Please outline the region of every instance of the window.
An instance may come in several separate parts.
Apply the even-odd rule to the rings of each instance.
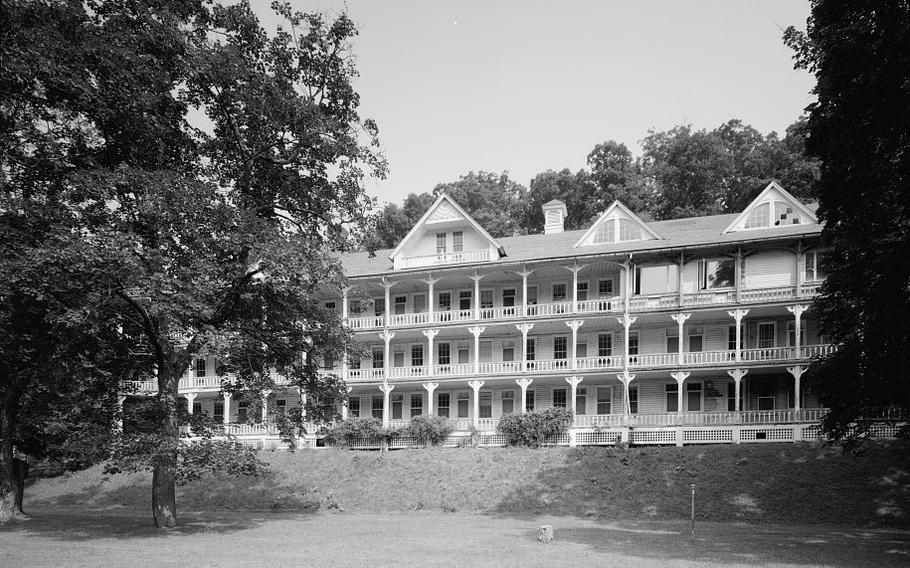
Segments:
[[[794,207],[783,202],[774,202],[774,213],[773,224],[774,226],[797,225],[801,223],[799,214]]]
[[[579,387],[576,389],[575,404],[575,413],[578,415],[582,415],[586,414],[587,394],[587,389],[584,387]]]
[[[402,419],[403,413],[403,404],[404,394],[396,394],[392,393],[390,397],[391,401],[391,419]]]
[[[407,296],[395,296],[394,301],[394,314],[399,315],[406,313]]]
[[[482,290],[481,293],[480,298],[482,313],[482,318],[491,318],[495,315],[492,310],[494,303],[494,290]]]
[[[287,405],[287,401],[284,399],[276,399],[275,414],[279,416],[286,416]]]
[[[361,408],[360,401],[361,403],[360,397],[350,397],[348,401],[348,412],[349,416],[354,417],[360,417],[360,412]]]
[[[735,382],[729,382],[727,386],[727,406],[729,412],[733,412],[736,410],[735,391]]]
[[[478,409],[479,413],[478,418],[492,418],[492,391],[481,391],[479,394]]]
[[[775,406],[774,385],[770,379],[761,379],[754,382],[753,391],[756,397],[759,411],[768,410],[774,410]]]
[[[247,401],[239,401],[238,406],[238,423],[247,423],[249,419],[249,405]]]
[[[824,253],[817,251],[811,251],[805,254],[805,280],[809,282],[823,280],[826,278],[826,274],[824,270]]]
[[[459,364],[466,364],[470,362],[470,351],[467,342],[460,342],[457,349],[458,361]]]
[[[438,307],[440,311],[449,311],[451,308],[451,301],[452,297],[450,292],[440,292],[438,296]]]
[[[224,403],[221,401],[215,401],[213,408],[213,420],[216,422],[224,422]]]
[[[769,226],[770,216],[770,204],[764,203],[755,207],[750,213],[747,218],[744,227],[745,229],[756,228],[763,228]]]
[[[332,301],[330,301],[324,303],[324,307],[329,311],[333,311],[334,312],[336,308],[336,302]]]
[[[728,351],[734,351],[737,349],[736,326],[732,325],[728,327]]]
[[[580,342],[583,340],[579,340],[580,341],[576,346],[576,358],[583,359],[587,358],[587,342]]]
[[[515,344],[514,340],[502,340],[502,362],[511,362],[515,360]]]
[[[692,412],[702,411],[702,384],[699,382],[690,382],[686,383],[687,405],[687,411]]]
[[[375,298],[374,301],[374,312],[375,316],[381,316],[385,314],[385,298]]]
[[[566,408],[567,402],[566,388],[553,388],[553,407],[558,408]]]
[[[598,294],[599,298],[612,298],[614,295],[614,279],[603,279],[598,281]]]
[[[194,402],[192,406],[193,410],[192,411],[193,414],[197,415],[202,414],[202,406],[201,402]],[[279,400],[278,402],[284,402],[283,400]]]
[[[501,392],[501,415],[508,415],[514,413],[515,390],[505,390]]]
[[[438,393],[437,415],[448,418],[450,411],[450,393]]]
[[[565,301],[567,292],[567,285],[564,283],[557,284],[552,284],[552,302],[558,302]]]
[[[795,321],[787,321],[787,346],[792,347],[796,347],[795,326]],[[802,320],[800,327],[800,341],[801,345],[806,345],[807,334],[806,321]]]
[[[411,367],[422,367],[424,364],[424,346],[421,344],[415,344],[411,346]]]
[[[489,340],[485,340],[483,341],[479,341],[479,362],[488,362],[492,361],[492,348],[493,342]]]
[[[437,361],[438,365],[449,365],[451,361],[451,349],[449,343],[438,343],[437,346]]]
[[[679,342],[678,327],[671,328],[666,328],[666,353],[674,353],[678,352],[679,348]]]
[[[383,417],[383,408],[384,400],[383,396],[373,396],[371,403],[371,414],[373,418],[382,419]]]
[[[528,337],[526,342],[525,349],[526,358],[529,362],[535,360],[536,352],[536,340],[532,337]]]
[[[588,298],[588,282],[578,282],[576,287],[577,293],[577,301],[586,301]]]
[[[758,348],[763,349],[774,348],[776,341],[776,326],[774,322],[762,322],[758,324]]]
[[[405,355],[403,351],[397,351],[393,353],[393,367],[398,368],[404,367]],[[401,349],[398,346],[397,349]]]
[[[665,385],[666,407],[666,412],[679,412],[678,401],[679,385],[676,383],[670,383]]]
[[[511,307],[515,306],[516,296],[516,289],[513,288],[509,289],[502,289],[502,305],[505,307]]]
[[[629,351],[628,355],[634,356],[639,354],[639,331],[631,331],[629,334]]]
[[[526,390],[525,405],[525,412],[533,412],[535,408],[535,391],[531,389]]]
[[[535,284],[534,286],[528,286],[527,289],[528,298],[527,299],[527,305],[536,305],[538,302],[538,288]]]
[[[700,326],[694,326],[689,328],[689,352],[699,352],[703,351],[704,335],[704,328]]]
[[[642,271],[641,267],[636,266],[632,274],[632,291],[633,295],[641,295],[641,285],[642,279],[641,277]]]
[[[607,219],[598,226],[592,238],[592,244],[602,244],[615,242],[616,223],[616,219]]]
[[[412,297],[413,305],[413,313],[422,313],[426,312],[427,306],[426,302],[427,298],[425,294],[416,294]]]
[[[470,310],[472,302],[472,291],[468,290],[469,291],[461,291],[459,294],[459,310]]]
[[[625,219],[619,219],[619,240],[620,242],[643,240],[641,227],[631,220]]]
[[[457,406],[458,418],[465,418],[469,417],[469,401],[470,393],[466,392],[458,393],[457,403],[459,405]]]
[[[597,387],[597,414],[601,415],[610,414],[612,413],[612,399],[613,391],[612,387]]]
[[[612,340],[613,338],[612,334],[608,333],[602,333],[598,335],[598,357],[608,357],[612,356],[613,342]]]
[[[410,416],[412,417],[420,415],[423,413],[423,395],[420,393],[411,394],[410,401],[411,405],[410,412]]]
[[[567,357],[567,337],[564,336],[554,337],[554,342],[553,355],[554,359],[561,360],[565,360]]]
[[[639,396],[638,385],[629,385],[629,398],[630,414],[637,414],[639,409],[638,404]]]
[[[702,290],[733,287],[735,286],[735,260],[731,259],[715,260],[703,259],[699,261],[698,288]]]
[[[380,347],[372,347],[372,368],[377,369],[384,368],[384,348]]]
[[[197,358],[195,361],[195,377],[206,377],[206,358]]]
[[[453,233],[453,252],[463,252],[463,232],[459,231]]]
[[[446,233],[436,233],[436,254],[444,254],[447,252],[446,247],[446,237],[447,239]]]

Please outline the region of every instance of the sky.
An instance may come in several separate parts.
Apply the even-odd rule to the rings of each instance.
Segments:
[[[368,182],[368,192],[383,202],[401,202],[407,194],[431,191],[438,183],[454,181],[470,171],[506,172],[525,187],[536,174],[550,169],[581,169],[595,144],[611,139],[626,144],[637,156],[648,130],[667,130],[682,123],[709,130],[735,117],[763,132],[783,132],[812,100],[813,76],[793,69],[791,54],[780,38],[789,24],[804,30],[809,8],[807,0],[574,1],[484,0],[291,0],[295,10],[337,13],[345,9],[361,30],[353,45],[360,77],[354,85],[361,97],[361,116],[377,120],[382,148],[391,168],[386,180]],[[251,0],[269,31],[279,23],[264,0]]]

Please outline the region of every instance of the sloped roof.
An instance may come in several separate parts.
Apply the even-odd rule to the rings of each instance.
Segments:
[[[502,238],[497,241],[505,249],[507,256],[493,262],[476,263],[478,268],[490,268],[500,265],[588,256],[645,252],[773,240],[798,236],[810,236],[820,234],[822,225],[796,225],[727,233],[723,232],[740,214],[719,215],[650,222],[645,225],[662,236],[661,240],[636,241],[611,243],[576,248],[572,247],[585,233],[588,229],[551,234],[540,234]],[[372,258],[365,252],[347,254],[342,257],[342,264],[348,277],[359,277],[393,273],[393,264],[388,258],[391,250],[377,250]],[[817,204],[806,204],[807,209],[814,213],[817,208]],[[420,268],[413,272],[426,272],[431,268]],[[442,270],[444,265],[431,270]],[[411,269],[395,273],[411,272]]]

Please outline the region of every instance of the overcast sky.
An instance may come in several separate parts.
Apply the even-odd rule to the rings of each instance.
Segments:
[[[782,30],[792,24],[804,30],[809,8],[805,0],[573,1],[292,0],[296,9],[338,12],[345,7],[361,31],[354,45],[360,77],[355,87],[361,96],[361,115],[376,119],[391,172],[386,181],[369,184],[370,192],[382,201],[400,202],[408,193],[430,191],[439,182],[453,181],[470,170],[508,171],[513,179],[527,186],[534,174],[549,169],[581,169],[594,144],[612,138],[640,153],[639,142],[650,129],[665,130],[682,123],[709,129],[735,117],[765,133],[784,130],[811,101],[812,76],[793,69],[790,51],[781,43]],[[266,0],[252,0],[269,30],[279,21],[268,13]]]

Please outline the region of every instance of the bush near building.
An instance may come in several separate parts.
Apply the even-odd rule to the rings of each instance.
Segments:
[[[520,414],[508,415],[501,418],[497,427],[498,432],[506,437],[506,443],[511,446],[525,446],[535,448],[547,443],[555,442],[558,437],[567,433],[573,418],[573,413],[563,408],[550,408],[542,411]]]

